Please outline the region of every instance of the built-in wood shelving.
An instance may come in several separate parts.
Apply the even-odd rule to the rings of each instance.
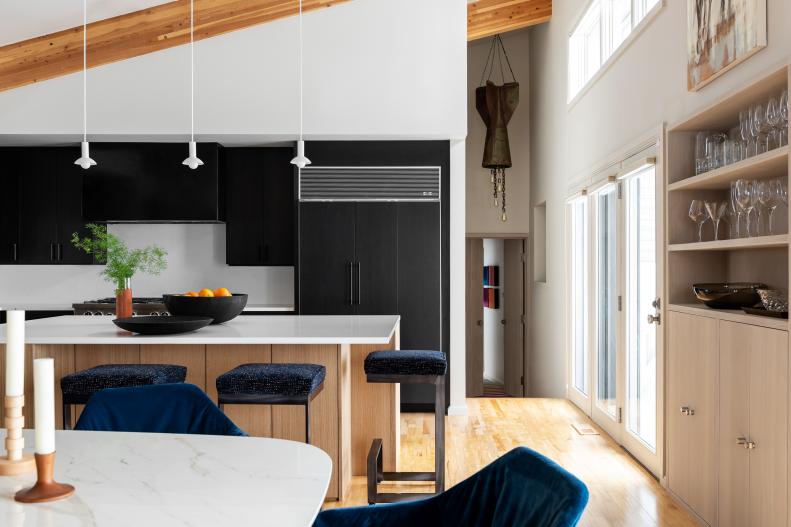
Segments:
[[[694,315],[706,316],[717,319],[749,324],[758,326],[788,331],[789,321],[785,319],[756,315],[747,314],[741,310],[713,309],[706,306],[702,303],[682,303],[678,304],[670,304],[667,310],[681,312]]]
[[[758,236],[749,238],[741,238],[699,242],[676,244],[667,245],[670,252],[693,251],[719,251],[736,250],[759,249],[783,247],[788,245],[789,237],[786,233],[777,235]]]
[[[787,176],[788,167],[789,147],[785,146],[722,168],[677,181],[668,185],[668,191],[687,190],[722,190],[730,188],[730,182],[742,179],[764,179]]]

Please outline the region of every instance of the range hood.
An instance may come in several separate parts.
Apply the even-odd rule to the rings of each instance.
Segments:
[[[224,200],[220,161],[221,147],[216,143],[199,143],[198,154],[205,164],[194,171],[181,164],[187,153],[187,143],[103,143],[91,142],[91,154],[98,164],[83,172],[83,216],[90,221],[112,223],[219,223],[224,221]]]

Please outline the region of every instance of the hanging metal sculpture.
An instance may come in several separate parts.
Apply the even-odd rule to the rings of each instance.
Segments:
[[[512,166],[507,126],[519,103],[519,84],[516,80],[502,40],[499,35],[494,35],[479,85],[476,91],[476,108],[487,128],[486,139],[483,156],[482,167],[490,169],[494,206],[501,205],[501,221],[507,221],[506,200],[506,169]],[[502,84],[498,85],[490,80],[496,63],[499,63]],[[503,64],[504,57],[512,78],[512,82],[506,82]]]

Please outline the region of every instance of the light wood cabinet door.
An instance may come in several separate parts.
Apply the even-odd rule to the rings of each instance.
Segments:
[[[788,438],[788,336],[787,332],[764,328],[752,327],[750,333],[752,340],[750,350],[750,388],[749,403],[750,439],[756,446],[749,450],[749,525],[767,527],[786,526],[788,521],[788,473],[787,460]]]
[[[721,342],[719,360],[720,413],[719,420],[719,475],[718,514],[720,527],[743,527],[749,525],[748,515],[749,477],[749,452],[744,446],[749,437],[750,346],[752,333],[745,324],[720,323]]]
[[[715,523],[717,498],[716,482],[717,464],[716,418],[717,414],[717,381],[718,325],[715,319],[670,311],[669,316],[668,361],[668,429],[667,433],[668,479],[670,489],[711,526]]]

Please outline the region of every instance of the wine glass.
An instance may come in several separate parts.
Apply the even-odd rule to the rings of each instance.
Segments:
[[[751,157],[756,155],[755,141],[752,132],[752,109],[747,109],[740,112],[740,134],[745,146],[745,158]]]
[[[778,100],[773,97],[768,100],[766,111],[766,120],[769,131],[767,137],[767,149],[770,150],[780,147],[780,128],[781,118]]]
[[[756,180],[751,180],[751,186],[750,201],[751,199],[750,211],[754,210],[756,214],[755,236],[761,235],[761,230],[762,210],[760,205],[758,189],[759,189],[759,182]],[[749,234],[749,228],[748,231]]]
[[[760,205],[769,211],[768,218],[768,234],[773,234],[772,218],[774,211],[779,204],[779,201],[777,192],[773,185],[776,185],[776,180],[771,181],[763,180],[758,183],[757,195]]]
[[[737,203],[741,211],[746,213],[746,236],[749,237],[751,233],[750,224],[750,214],[752,210],[752,202],[751,197],[752,189],[751,182],[747,180],[741,179],[736,182]]]
[[[689,215],[690,219],[698,225],[698,241],[702,243],[702,228],[703,224],[707,221],[707,217],[705,208],[704,204],[702,200],[692,200],[689,211]]]
[[[743,209],[739,205],[737,199],[737,182],[732,180],[730,190],[730,210],[729,214],[735,217],[735,222],[732,223],[732,229],[735,223],[735,238],[741,237],[740,232],[740,226]]]
[[[788,146],[788,125],[789,111],[788,90],[784,90],[781,96],[778,106],[779,106],[780,120],[780,146]]]
[[[725,212],[727,204],[726,202],[714,202],[706,201],[705,206],[708,216],[712,221],[714,225],[714,239],[715,241],[719,240],[718,236],[719,226],[721,220]]]
[[[756,141],[756,154],[759,155],[764,153],[767,151],[766,146],[766,136],[765,132],[766,128],[766,111],[764,105],[760,103],[753,106],[751,131]]]

